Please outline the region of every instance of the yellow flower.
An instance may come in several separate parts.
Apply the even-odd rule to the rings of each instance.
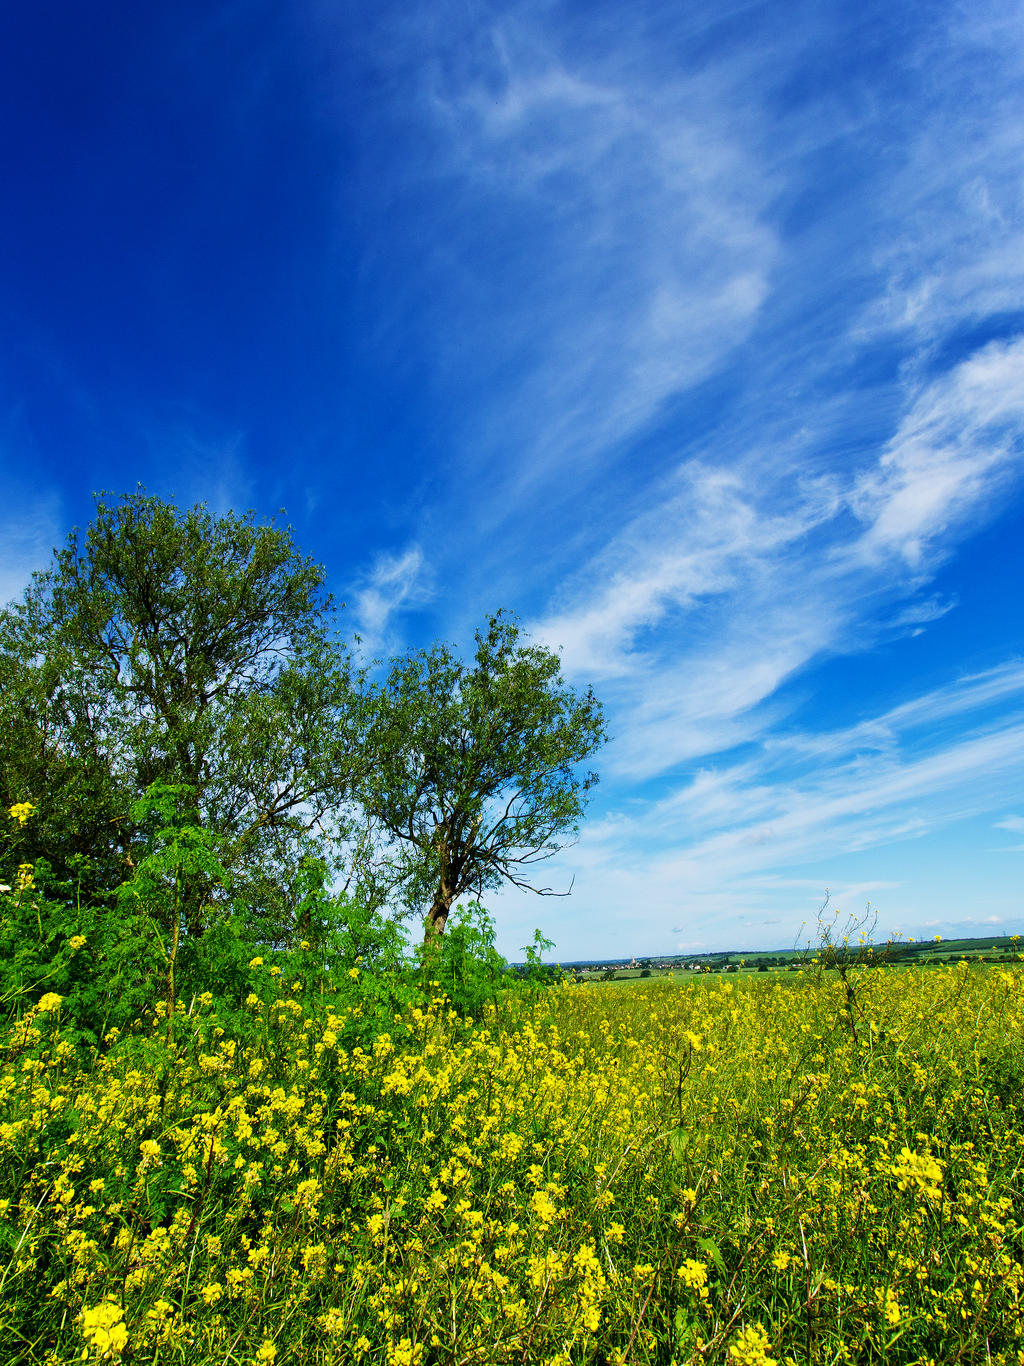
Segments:
[[[708,1299],[707,1278],[707,1268],[701,1263],[692,1259],[685,1259],[679,1268],[677,1274],[679,1278],[687,1288],[694,1292],[700,1299],[704,1300]]]
[[[403,1338],[397,1343],[390,1344],[387,1353],[388,1366],[417,1366],[422,1361],[423,1349],[422,1344],[415,1344],[408,1338]]]
[[[251,959],[248,966],[251,968],[257,968],[262,966],[264,961],[262,957],[257,956]]]
[[[755,1324],[742,1328],[728,1350],[728,1357],[733,1366],[778,1366],[777,1360],[768,1356],[766,1352],[770,1339],[760,1324]]]
[[[384,1217],[379,1214],[375,1214],[368,1217],[366,1224],[367,1229],[372,1239],[377,1239],[381,1233],[384,1225]]]
[[[359,969],[354,967],[348,971],[349,977],[353,980],[357,980],[360,974]]]
[[[153,1159],[158,1159],[161,1154],[159,1143],[154,1140],[143,1140],[139,1145],[139,1149],[144,1158]]]
[[[59,994],[51,992],[43,995],[38,1003],[37,1008],[40,1012],[56,1012],[61,1006],[63,999]]]
[[[12,805],[8,810],[10,816],[17,821],[20,827],[24,827],[27,822],[35,813],[37,809],[32,802],[23,802]]]
[[[557,1214],[556,1208],[547,1191],[537,1190],[531,1198],[531,1205],[540,1223],[546,1225],[553,1222]]]
[[[897,1296],[891,1288],[887,1286],[883,1288],[876,1288],[874,1292],[876,1303],[879,1311],[889,1326],[894,1327],[899,1324],[902,1314],[901,1307]]]
[[[890,1174],[897,1178],[899,1189],[904,1190],[911,1188],[931,1199],[936,1200],[942,1198],[939,1184],[942,1180],[943,1172],[941,1165],[928,1154],[918,1155],[906,1147],[902,1147],[898,1158],[888,1169]]]
[[[94,1349],[103,1354],[110,1352],[120,1354],[128,1344],[128,1333],[123,1321],[123,1312],[119,1306],[108,1302],[82,1312],[82,1333]]]
[[[69,946],[73,952],[81,948],[86,944],[86,937],[82,935],[74,935],[69,941]]]
[[[34,870],[32,864],[26,862],[20,864],[17,871],[16,882],[16,890],[22,892],[31,889],[34,885]]]
[[[260,1363],[264,1362],[269,1363],[275,1360],[277,1353],[276,1347],[271,1340],[266,1339],[258,1350],[256,1354],[255,1360]]]

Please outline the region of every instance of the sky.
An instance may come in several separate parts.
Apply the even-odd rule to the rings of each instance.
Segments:
[[[16,597],[73,526],[89,523],[93,491],[146,491],[183,504],[287,516],[300,547],[325,565],[346,632],[381,656],[444,639],[465,650],[488,614],[505,607],[562,656],[566,679],[603,699],[611,734],[580,841],[544,867],[544,884],[573,894],[543,899],[513,890],[487,898],[510,958],[540,925],[562,960],[789,946],[811,939],[826,888],[842,917],[877,913],[879,937],[1024,933],[1024,439],[1024,6],[1018,3],[732,3],[386,0],[11,5],[0,24],[0,310],[0,599]]]

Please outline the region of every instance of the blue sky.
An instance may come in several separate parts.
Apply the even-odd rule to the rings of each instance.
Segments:
[[[186,503],[287,514],[302,548],[325,563],[348,629],[382,652],[445,638],[465,645],[489,611],[509,607],[606,701],[612,735],[582,841],[545,871],[571,898],[492,897],[503,949],[513,955],[539,922],[564,958],[793,944],[828,888],[843,912],[877,908],[880,930],[915,935],[1024,932],[1024,614],[1021,610],[1024,425],[1024,9],[1016,3],[587,3],[161,3],[8,7],[0,43],[5,210],[0,220],[0,596],[13,597],[73,524],[89,521],[92,490],[147,490]]]

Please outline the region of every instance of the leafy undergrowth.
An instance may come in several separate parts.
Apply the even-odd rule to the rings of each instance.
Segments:
[[[159,1010],[85,1059],[62,1034],[60,997],[48,995],[0,1038],[0,1359],[6,1362],[365,1363],[376,1365],[543,1363],[1022,1362],[1024,981],[1018,968],[936,970],[857,969],[850,991],[813,968],[791,979],[657,983],[625,993],[563,984],[533,1000],[513,996],[467,1025],[439,997],[367,1029],[358,1004],[310,1013],[278,978],[249,997],[245,1015],[220,1018],[209,998],[177,1021],[172,1045]]]

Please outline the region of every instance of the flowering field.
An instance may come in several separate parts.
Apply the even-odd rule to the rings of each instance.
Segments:
[[[269,973],[242,1016],[218,1017],[210,1000],[196,1000],[170,1045],[160,1011],[86,1058],[62,1034],[61,998],[47,995],[0,1039],[0,1358],[2,1362],[365,1363],[382,1366],[521,1363],[1022,1362],[1024,983],[1019,968],[856,969],[846,990],[833,972],[619,988],[567,986],[490,1008],[471,1026],[437,1000],[368,1029],[360,1005],[315,1007]]]

